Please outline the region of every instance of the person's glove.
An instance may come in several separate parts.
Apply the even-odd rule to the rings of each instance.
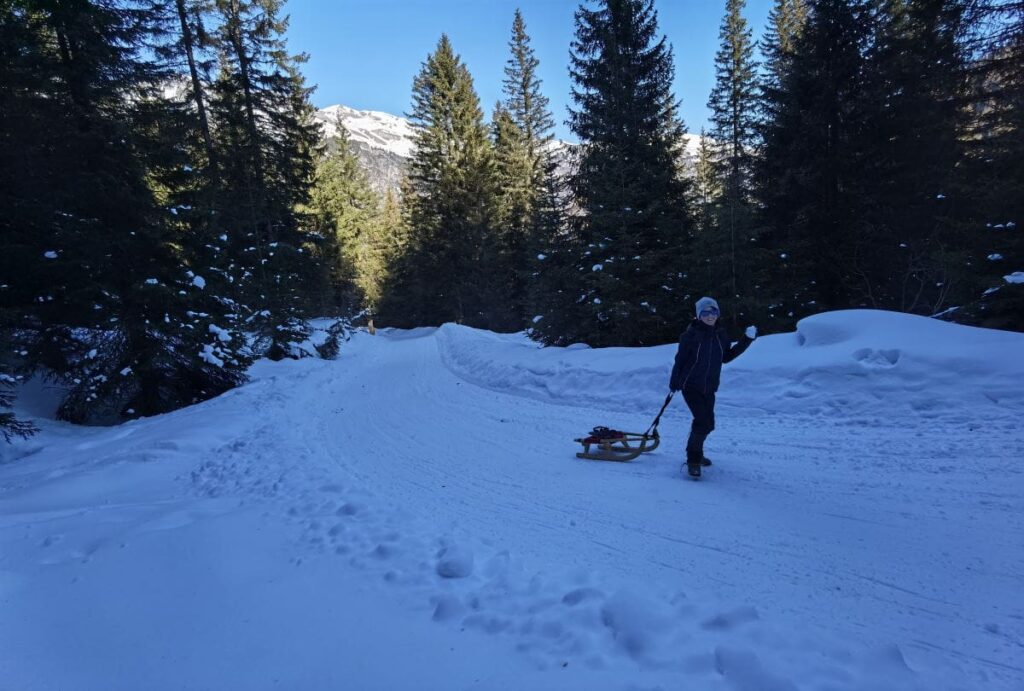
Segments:
[[[757,334],[757,330],[756,326],[748,326],[745,331],[746,337],[752,340],[756,339]]]

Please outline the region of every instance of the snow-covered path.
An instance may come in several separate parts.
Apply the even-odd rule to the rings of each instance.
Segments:
[[[132,688],[145,678],[145,688],[400,688],[999,689],[1024,689],[1024,562],[1020,459],[1024,446],[1011,412],[971,414],[959,405],[950,419],[900,414],[876,420],[773,409],[760,389],[738,392],[758,368],[727,377],[709,450],[716,463],[700,484],[684,480],[679,468],[689,418],[677,400],[662,421],[663,448],[628,464],[578,461],[571,440],[596,423],[643,431],[661,402],[644,377],[666,380],[672,348],[647,349],[651,366],[620,357],[625,381],[609,380],[605,392],[572,401],[572,386],[540,393],[508,373],[517,339],[446,327],[355,338],[336,362],[259,363],[253,383],[201,406],[109,430],[77,430],[49,424],[37,452],[0,467],[0,603],[11,615],[0,629],[0,689],[89,688]],[[484,374],[465,354],[471,349],[496,361]],[[51,666],[57,658],[68,671],[57,676]]]

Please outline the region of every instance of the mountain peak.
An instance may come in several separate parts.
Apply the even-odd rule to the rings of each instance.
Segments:
[[[339,118],[349,135],[350,140],[363,144],[369,148],[384,151],[403,158],[410,158],[412,154],[414,131],[409,121],[402,117],[379,111],[358,110],[341,104],[337,104],[318,110],[314,117],[323,123],[325,135],[330,138],[337,135],[335,124]]]

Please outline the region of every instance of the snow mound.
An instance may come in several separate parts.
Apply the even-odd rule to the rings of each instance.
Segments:
[[[876,416],[907,415],[959,420],[967,409],[985,408],[990,419],[1008,421],[1024,412],[1024,364],[1018,354],[1024,351],[1024,334],[962,326],[925,317],[875,310],[849,310],[818,314],[800,321],[795,332],[759,337],[742,357],[724,367],[719,401],[771,413],[841,416],[857,423]],[[522,334],[503,335],[447,324],[437,332],[443,363],[458,376],[480,386],[563,403],[626,410],[650,409],[665,393],[676,350],[676,344],[639,348],[541,348]]]

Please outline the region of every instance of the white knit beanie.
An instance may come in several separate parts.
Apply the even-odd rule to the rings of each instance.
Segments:
[[[696,316],[699,318],[702,311],[710,307],[720,309],[716,300],[706,296],[699,299],[696,303]]]

